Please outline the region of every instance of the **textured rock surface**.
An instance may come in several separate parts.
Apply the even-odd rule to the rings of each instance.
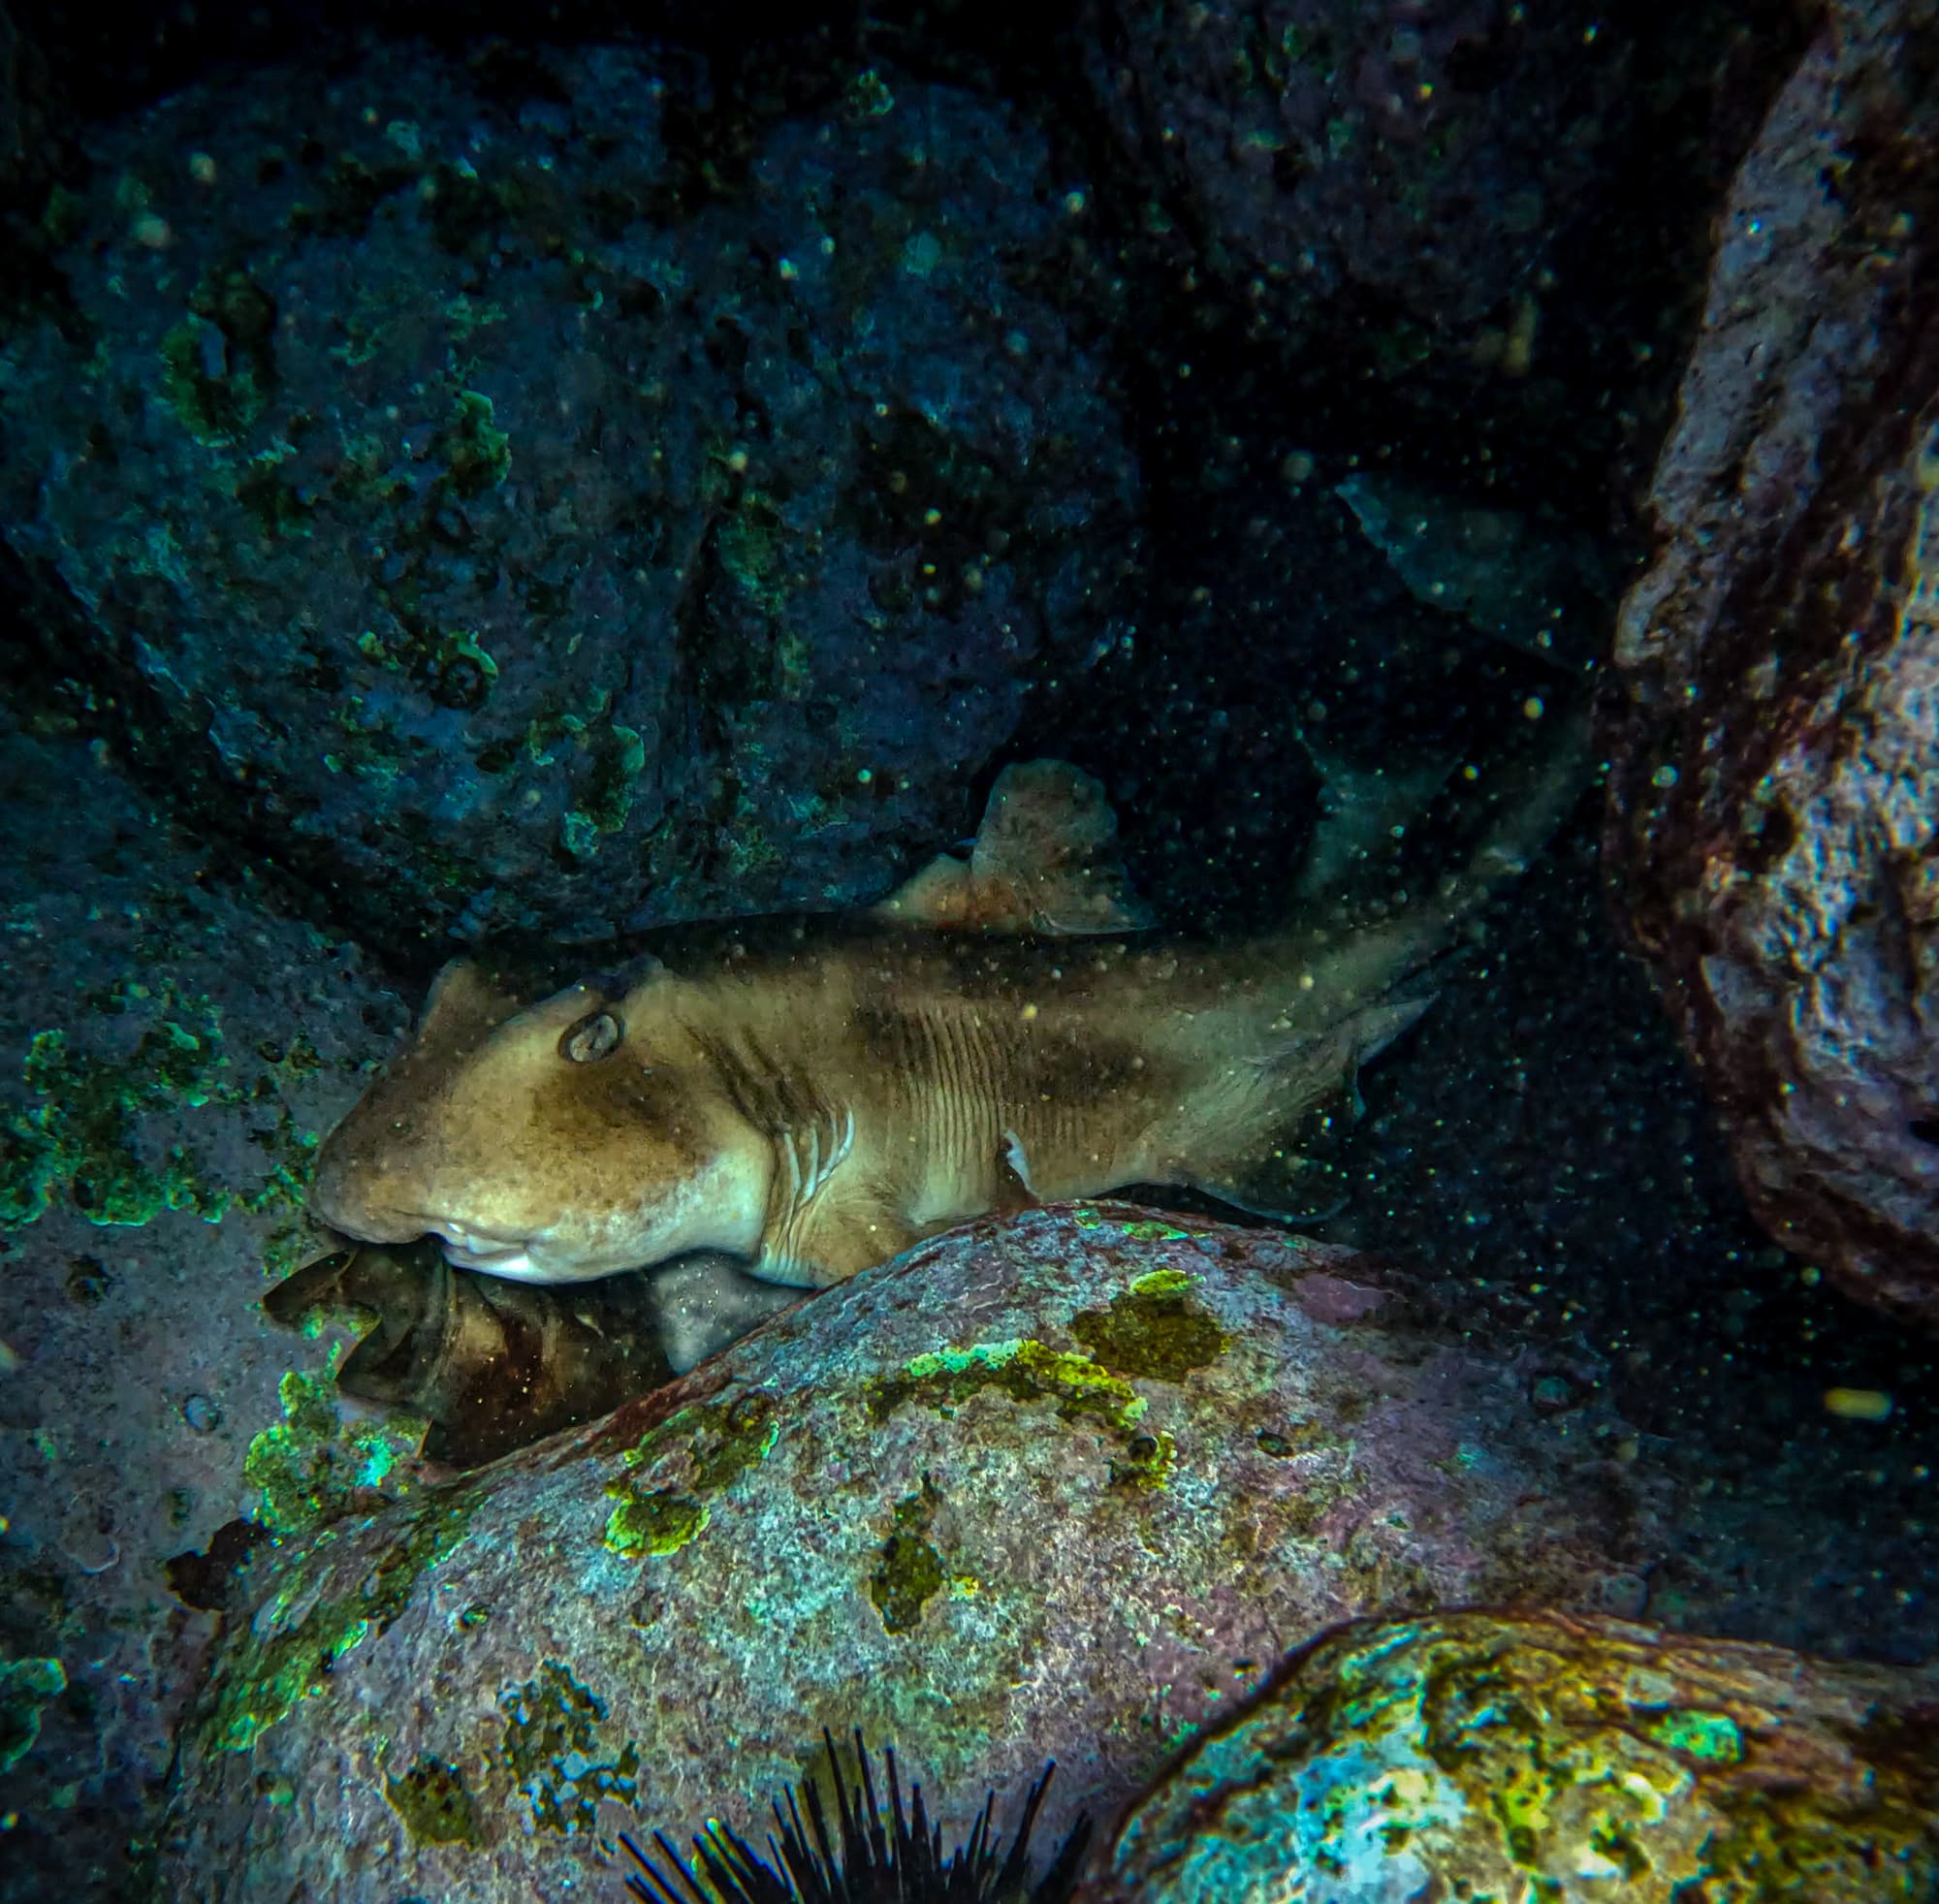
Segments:
[[[594,48],[530,58],[484,48],[469,66],[382,44],[320,86],[306,70],[197,88],[92,139],[90,189],[62,203],[64,309],[19,327],[0,354],[10,425],[0,454],[0,519],[99,682],[116,685],[124,742],[203,824],[246,835],[339,894],[337,920],[397,946],[504,928],[596,938],[620,924],[847,902],[885,889],[902,858],[949,842],[970,816],[974,775],[1014,728],[1034,667],[1082,664],[1133,544],[1134,475],[1100,374],[1066,313],[1086,298],[1086,189],[1055,172],[1044,142],[992,102],[876,75],[825,117],[732,124],[690,65]]]
[[[1754,1897],[1771,1904],[1920,1904],[1939,1887],[1939,1675],[1816,1663],[1779,1649],[1668,1637],[1647,1627],[1555,1617],[1511,1619],[1476,1611],[1401,1624],[1359,1623],[1325,1637],[1290,1661],[1257,1701],[1215,1727],[1128,1813],[1082,1896],[1087,1904],[1245,1904],[1269,1898],[1325,1898],[1329,1904],[1413,1904],[1427,1897],[1541,1897],[1561,1903],[1619,1896],[1633,1904]]]
[[[417,1892],[460,1903],[611,1881],[614,1831],[657,1825],[678,1840],[713,1813],[744,1825],[811,1762],[823,1724],[892,1741],[966,1829],[982,1792],[1058,1758],[1045,1841],[1081,1806],[1123,1802],[1184,1736],[1318,1628],[1358,1613],[1477,1599],[1590,1603],[1650,1535],[1630,1470],[1608,1454],[1621,1425],[1594,1405],[1544,1414],[1530,1376],[1383,1322],[1389,1302],[1350,1253],[1205,1223],[1183,1229],[1113,1206],[1044,1212],[955,1232],[781,1316],[666,1391],[395,1511],[347,1522],[278,1560],[228,1637],[185,1742],[164,1867],[179,1889],[203,1898]]]
[[[1932,270],[1939,218],[1939,26],[1932,6],[1839,5],[1777,103],[1731,195],[1701,335],[1653,490],[1662,548],[1623,609],[1615,656],[1632,703],[1611,785],[1610,854],[1622,868],[1634,927],[1728,1123],[1746,1193],[1776,1240],[1824,1263],[1853,1292],[1939,1321],[1939,280]]]
[[[281,919],[210,876],[207,857],[129,792],[106,760],[69,740],[35,741],[0,725],[0,911],[7,979],[0,991],[0,1661],[57,1661],[64,1690],[39,1705],[37,1732],[19,1734],[21,1674],[0,1692],[0,1760],[20,1754],[7,1773],[0,1898],[114,1895],[150,1829],[152,1800],[171,1761],[171,1733],[236,1567],[264,1530],[382,1496],[406,1479],[411,1425],[341,1420],[327,1377],[340,1329],[308,1341],[270,1328],[255,1306],[267,1281],[305,1249],[300,1200],[314,1140],[359,1094],[361,1062],[382,1048],[402,1013],[352,948]]]
[[[1466,327],[1503,301],[1526,277],[1593,172],[1620,98],[1621,32],[1605,31],[1597,9],[1573,3],[1507,19],[1490,0],[1434,7],[1335,0],[1272,0],[1262,8],[1214,0],[1189,9],[1120,6],[1093,68],[1103,102],[1132,146],[1151,161],[1177,208],[1209,234],[1208,260],[1240,277],[1260,276],[1282,307],[1322,316],[1327,300],[1368,301],[1402,316],[1390,332],[1391,352],[1407,356],[1426,329]]]

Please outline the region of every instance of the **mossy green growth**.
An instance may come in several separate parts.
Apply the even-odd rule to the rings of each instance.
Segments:
[[[66,1691],[67,1679],[62,1662],[57,1658],[29,1658],[0,1663],[0,1772],[9,1771],[29,1753],[39,1736],[43,1709]]]
[[[926,1537],[940,1496],[926,1477],[920,1491],[898,1502],[893,1510],[892,1531],[879,1551],[877,1567],[869,1583],[869,1596],[889,1634],[900,1634],[916,1629],[928,1600],[942,1588],[948,1576],[939,1553]]]
[[[645,1435],[622,1458],[626,1472],[607,1484],[604,1492],[620,1504],[610,1512],[602,1541],[612,1551],[628,1558],[672,1554],[697,1538],[711,1521],[710,1500],[766,1458],[779,1437],[772,1397],[757,1389],[683,1408]],[[683,1456],[684,1477],[650,1486],[649,1480]]]
[[[949,1416],[975,1395],[995,1390],[1020,1403],[1050,1401],[1064,1421],[1094,1423],[1116,1447],[1109,1467],[1113,1482],[1143,1488],[1163,1485],[1174,1465],[1175,1450],[1169,1435],[1149,1436],[1137,1426],[1148,1405],[1127,1381],[1085,1354],[1059,1350],[1033,1339],[1021,1339],[935,1351],[913,1357],[899,1374],[871,1383],[866,1403],[874,1419],[882,1420],[903,1405],[914,1403]]]
[[[498,678],[497,661],[481,645],[474,631],[441,629],[394,602],[392,622],[385,631],[366,628],[357,639],[357,648],[366,657],[390,672],[407,677],[439,706],[469,713],[483,706]],[[345,724],[346,710],[339,712],[338,724],[359,739],[380,745],[387,738],[377,729]],[[362,763],[355,769],[370,779],[395,777],[390,769],[401,763],[387,763],[384,774],[371,772],[369,763]]]
[[[1230,1339],[1204,1309],[1189,1299],[1193,1278],[1175,1270],[1160,1270],[1138,1278],[1104,1309],[1082,1312],[1073,1319],[1070,1330],[1101,1364],[1129,1377],[1177,1382],[1195,1370],[1207,1367],[1224,1352]]]
[[[1167,1484],[1176,1467],[1176,1445],[1170,1434],[1161,1431],[1156,1435],[1144,1434],[1132,1436],[1121,1453],[1112,1457],[1108,1465],[1111,1483],[1115,1486],[1138,1490],[1161,1489]]]
[[[285,1418],[253,1437],[244,1461],[244,1480],[262,1490],[261,1523],[278,1535],[306,1533],[365,1505],[372,1492],[385,1489],[398,1462],[413,1455],[429,1424],[423,1418],[400,1414],[381,1420],[342,1421],[331,1376],[289,1371],[278,1386]]]
[[[498,1703],[506,1716],[504,1761],[531,1803],[534,1824],[563,1835],[593,1829],[600,1798],[630,1803],[636,1793],[639,1754],[631,1739],[615,1748],[601,1736],[608,1706],[557,1660],[542,1659],[535,1678],[501,1691]]]
[[[495,408],[490,397],[468,390],[459,394],[440,445],[453,487],[460,495],[470,499],[506,481],[512,462],[509,434],[495,426]]]
[[[366,1638],[382,1634],[404,1609],[421,1575],[449,1556],[464,1538],[477,1504],[475,1494],[461,1485],[428,1495],[393,1521],[395,1536],[373,1565],[357,1569],[354,1584],[342,1594],[325,1591],[337,1533],[325,1528],[281,1577],[271,1605],[238,1633],[238,1643],[224,1658],[197,1726],[213,1750],[245,1751],[300,1700],[325,1691],[333,1666]]]
[[[36,1103],[9,1115],[0,1127],[0,1226],[34,1222],[62,1192],[88,1221],[101,1225],[141,1225],[166,1209],[197,1211],[211,1222],[220,1219],[230,1194],[207,1185],[187,1147],[172,1146],[159,1163],[144,1156],[136,1126],[143,1112],[201,1108],[212,1100],[235,1101],[241,1095],[219,1082],[227,1063],[217,1016],[206,1001],[166,994],[156,1001],[165,1014],[143,1031],[131,1055],[116,1062],[75,1052],[64,1030],[42,1031],[31,1042],[21,1080]]]
[[[711,1511],[702,1502],[655,1489],[646,1495],[626,1498],[609,1515],[603,1542],[610,1550],[629,1558],[669,1555],[692,1542],[711,1521]]]
[[[1090,1420],[1113,1432],[1124,1432],[1144,1413],[1147,1404],[1128,1384],[1098,1366],[1089,1355],[1058,1350],[1032,1338],[929,1351],[910,1359],[900,1374],[872,1383],[867,1401],[873,1417],[879,1421],[909,1401],[950,1414],[975,1395],[995,1389],[1020,1402],[1052,1401],[1065,1421]]]
[[[789,604],[791,569],[801,557],[792,546],[780,501],[750,488],[743,491],[735,506],[722,513],[714,543],[725,578],[765,614],[779,620]]]
[[[590,725],[579,731],[578,746],[589,757],[577,790],[576,804],[561,819],[561,846],[575,858],[588,858],[597,851],[602,837],[622,831],[631,812],[637,781],[646,765],[647,752],[643,736],[635,729],[607,717],[603,734]]]
[[[191,315],[166,332],[159,345],[164,397],[184,428],[207,448],[226,447],[247,430],[263,411],[265,397],[254,365],[247,356],[236,357],[218,326],[200,315]]]
[[[425,1752],[399,1776],[384,1775],[386,1799],[403,1822],[413,1844],[461,1844],[475,1848],[482,1842],[476,1803],[460,1767]]]
[[[1741,1761],[1743,1754],[1741,1731],[1728,1714],[1693,1709],[1669,1712],[1645,1729],[1646,1736],[1664,1747],[1712,1763],[1734,1764]]]

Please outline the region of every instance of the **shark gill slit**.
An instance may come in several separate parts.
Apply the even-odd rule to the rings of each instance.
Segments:
[[[951,1159],[977,1158],[980,1167],[986,1149],[994,1155],[995,1133],[1001,1121],[995,1084],[994,1040],[981,1012],[917,1012],[910,1022],[921,1046],[922,1066],[935,1078],[935,1091],[917,1095],[912,1109],[920,1110],[926,1095],[935,1128],[925,1133],[929,1141],[925,1168],[931,1178]],[[946,1195],[966,1190],[976,1195],[983,1185],[951,1184],[946,1187]]]

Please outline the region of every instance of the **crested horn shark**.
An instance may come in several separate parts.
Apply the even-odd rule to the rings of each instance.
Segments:
[[[835,1285],[954,1223],[1014,1206],[1096,1195],[1133,1183],[1190,1187],[1264,1217],[1295,1217],[1306,1206],[1301,1133],[1432,1000],[1426,973],[1480,902],[1541,848],[1585,782],[1585,722],[1505,771],[1478,846],[1428,894],[1369,908],[1308,894],[1287,930],[1247,942],[1206,943],[1149,931],[1114,855],[1115,821],[1098,782],[1061,762],[1013,765],[999,777],[968,861],[943,855],[866,915],[749,921],[669,929],[647,954],[530,1003],[482,962],[456,962],[438,974],[414,1032],[319,1151],[308,1205],[318,1221],[348,1237],[381,1246],[435,1235],[451,1263],[516,1280],[573,1284],[711,1249],[732,1253],[768,1281],[812,1288]]]

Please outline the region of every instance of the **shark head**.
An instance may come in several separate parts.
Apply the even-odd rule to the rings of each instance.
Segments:
[[[551,1283],[588,1281],[705,1247],[748,1253],[758,1244],[766,1189],[759,1146],[750,1151],[733,1109],[699,1063],[677,1011],[678,983],[650,962],[618,978],[586,980],[524,1008],[477,966],[461,961],[440,972],[413,1035],[323,1146],[318,1158],[308,1203],[318,1221],[359,1241],[389,1245],[436,1234],[453,1264],[513,1279]]]

